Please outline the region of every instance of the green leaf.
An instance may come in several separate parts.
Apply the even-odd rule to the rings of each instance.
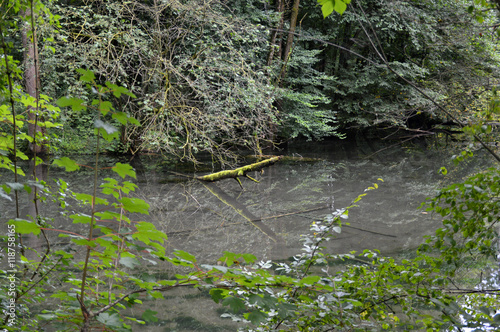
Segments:
[[[122,220],[128,221],[130,220],[123,215],[117,212],[109,211],[104,211],[102,212],[97,212],[96,215],[97,216],[103,221]]]
[[[196,263],[196,257],[193,255],[181,250],[175,250],[174,253],[175,256],[179,257],[179,258],[192,263]]]
[[[112,134],[118,131],[117,130],[114,126],[113,126],[102,121],[103,120],[96,119],[94,123],[94,127],[97,128],[101,128],[105,130],[107,134]]]
[[[8,200],[12,201],[12,198],[9,196],[7,194],[1,186],[0,189],[0,197],[2,197]]]
[[[73,219],[73,223],[78,223],[89,224],[91,221],[91,216],[83,214],[73,214],[75,215],[71,215],[70,218]]]
[[[114,109],[111,102],[109,101],[101,101],[99,104],[99,111],[104,115],[108,114],[109,112],[110,111]]]
[[[106,249],[105,250],[109,256],[116,257],[119,252],[120,251],[118,246],[113,242],[113,238],[111,237],[99,237],[94,240],[96,244]],[[123,256],[128,253],[126,252],[122,252],[122,257],[134,257],[133,255],[131,256]],[[100,226],[96,226],[96,229],[98,229],[102,231],[102,229]]]
[[[67,157],[62,157],[62,158],[54,160],[53,165],[64,167],[66,171],[70,172],[71,171],[79,170],[80,168],[80,166],[73,160]]]
[[[20,183],[16,182],[15,183],[11,183],[7,182],[6,185],[10,187],[12,189],[16,191],[19,191],[24,189],[24,185]]]
[[[318,2],[321,6],[321,8],[323,15],[324,18],[328,17],[333,11],[334,9],[334,4],[335,0],[318,0]]]
[[[363,303],[357,300],[351,299],[347,299],[345,300],[349,302],[355,306],[359,307],[363,306]]]
[[[43,122],[39,122],[39,126],[41,127],[50,128],[55,128],[63,126],[59,123],[54,123],[49,121],[45,121]]]
[[[347,5],[341,0],[335,0],[335,4],[334,9],[337,13],[342,14],[343,14],[347,7]]]
[[[254,310],[249,313],[245,314],[244,317],[248,320],[250,320],[252,324],[257,325],[267,320],[267,315],[262,312],[259,310]]]
[[[19,234],[28,234],[33,233],[31,234],[38,235],[41,231],[40,226],[36,223],[28,220],[20,219],[12,219],[7,223],[10,225],[14,225],[15,227],[15,232]]]
[[[139,262],[136,258],[130,257],[121,257],[119,261],[120,263],[121,264],[129,268],[133,268],[141,264]]]
[[[432,298],[429,300],[434,303],[438,308],[443,308],[445,307],[444,302],[443,304],[440,300]]]
[[[128,120],[128,117],[126,113],[122,112],[117,112],[113,114],[112,113],[112,118],[116,120],[122,124],[122,125],[126,125]]]
[[[488,316],[490,315],[490,308],[486,306],[483,306],[479,307],[479,310],[483,313]]]
[[[221,273],[226,273],[229,269],[229,268],[224,266],[218,265],[216,265],[202,264],[201,267],[207,270],[215,270],[213,269],[223,272]]]
[[[350,3],[350,0],[343,1],[341,0],[318,0],[318,2],[321,6],[322,13],[324,18],[328,17],[335,10],[338,14],[343,14],[347,7],[347,5],[345,5]]]
[[[84,110],[86,109],[86,105],[85,105],[83,100],[79,98],[70,97],[60,97],[56,102],[56,104],[60,107],[71,107],[73,111],[79,111]]]
[[[44,320],[52,320],[58,317],[54,314],[39,314],[38,313],[37,318]]]
[[[242,254],[243,259],[244,259],[247,264],[254,263],[257,259],[257,257],[251,254]]]
[[[91,196],[93,195],[81,193],[76,193],[75,196],[76,199],[82,201],[82,202],[91,203],[92,203],[94,200],[96,205],[97,204],[108,205],[109,204],[107,200],[102,198]]]
[[[133,198],[125,197],[118,200],[122,205],[125,210],[129,212],[135,212],[143,214],[149,215],[149,204],[147,204],[144,200],[137,198]]]
[[[229,291],[225,289],[219,289],[213,288],[215,289],[211,289],[209,292],[214,302],[218,303],[228,295]]]
[[[274,308],[277,301],[278,300],[272,297],[267,294],[263,295],[257,294],[251,294],[248,298],[248,302],[251,304],[255,304],[267,310]]]
[[[135,118],[131,116],[128,119],[128,120],[130,123],[135,125],[140,126],[140,122]]]
[[[95,79],[95,76],[92,71],[80,68],[76,70],[76,71],[81,74],[80,81],[90,83]]]
[[[146,324],[146,322],[142,320],[132,317],[125,316],[126,319],[127,317],[127,319],[135,322],[142,325]],[[130,331],[130,329],[126,329],[125,331]]]
[[[146,311],[141,316],[143,320],[149,323],[156,322],[158,321],[158,318],[156,316],[157,312],[155,311],[149,310],[151,309],[146,309]]]
[[[106,83],[105,83],[108,88],[112,91],[114,96],[118,98],[122,95],[120,94],[125,94],[131,97],[136,98],[136,96],[126,88],[124,87],[113,84],[107,81]]]
[[[128,175],[129,176],[133,178],[136,178],[136,174],[133,168],[128,164],[117,163],[112,169],[115,172],[123,178]]]
[[[294,312],[297,308],[295,305],[288,303],[285,302],[280,304],[278,308],[278,313],[279,317],[284,319],[285,318],[288,316],[289,316],[290,312]]]
[[[241,311],[245,310],[245,306],[244,302],[240,299],[232,296],[228,296],[230,297],[226,297],[222,302],[222,305],[227,306],[229,306],[232,312],[233,311],[235,313],[241,312]]]
[[[352,202],[355,203],[359,201],[365,196],[368,194],[361,194]]]
[[[120,318],[118,314],[116,313],[110,314],[106,313],[102,313],[97,316],[97,320],[107,326],[114,327],[122,327],[122,323]]]
[[[154,299],[159,299],[164,300],[165,298],[162,293],[163,292],[157,291],[153,291],[149,293]]]
[[[132,234],[132,237],[136,239],[141,241],[146,244],[150,244],[151,240],[157,241],[161,243],[167,239],[167,235],[161,231],[157,230],[153,224],[148,222],[140,222],[136,224],[137,233]]]
[[[302,285],[312,285],[320,280],[320,277],[318,276],[307,276],[300,280],[299,284]]]
[[[237,255],[234,253],[228,251],[224,251],[224,256],[219,259],[218,261],[223,262],[228,266],[229,266],[233,265],[235,260],[237,259]]]

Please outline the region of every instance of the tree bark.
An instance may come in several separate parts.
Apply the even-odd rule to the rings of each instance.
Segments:
[[[294,36],[295,31],[297,23],[298,14],[299,10],[300,0],[294,0],[290,21],[290,26],[286,43],[283,55],[284,62],[283,67],[281,74],[281,81],[283,81],[286,75],[286,69],[292,47]]]
[[[278,56],[281,57],[282,43],[281,39],[284,21],[284,0],[276,0],[276,9],[280,14],[280,20],[278,25],[276,29],[271,33],[270,50],[267,61],[267,65],[270,66],[273,62],[275,50],[278,46]]]
[[[24,70],[25,87],[26,93],[35,99],[38,106],[40,84],[39,77],[39,63],[36,32],[34,25],[34,19],[31,17],[31,24],[27,23],[31,14],[31,9],[27,8],[22,14],[25,20],[21,33],[22,42],[24,50],[24,58],[25,72]],[[45,129],[36,124],[40,120],[38,116],[39,111],[38,107],[28,106],[27,110],[28,116],[28,135],[33,138],[39,137],[38,132],[43,138],[45,135]],[[29,144],[30,151],[35,154],[43,154],[48,150],[41,140],[35,140]],[[31,30],[31,36],[28,36],[28,31]]]

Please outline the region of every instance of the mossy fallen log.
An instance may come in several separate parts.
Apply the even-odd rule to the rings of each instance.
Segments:
[[[213,182],[218,181],[224,179],[231,178],[235,179],[239,181],[238,177],[242,177],[244,176],[254,181],[259,182],[247,175],[248,172],[258,171],[268,166],[272,165],[281,159],[282,159],[282,156],[277,156],[255,163],[238,168],[231,170],[227,170],[205,175],[203,176],[196,177],[199,181]]]

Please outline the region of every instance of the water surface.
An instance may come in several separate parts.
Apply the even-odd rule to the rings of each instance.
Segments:
[[[383,254],[394,255],[404,250],[411,250],[420,244],[423,236],[432,234],[439,225],[439,219],[418,208],[427,196],[432,196],[445,178],[437,172],[441,166],[450,164],[446,151],[415,147],[387,146],[377,142],[326,142],[291,144],[287,149],[276,153],[291,157],[250,176],[260,182],[242,179],[242,187],[236,180],[226,179],[210,185],[188,178],[216,169],[209,163],[205,163],[205,171],[194,172],[175,161],[157,156],[136,156],[130,159],[102,156],[100,164],[99,184],[107,177],[119,178],[109,168],[117,162],[130,162],[137,172],[137,179],[130,179],[140,187],[133,195],[143,199],[151,206],[149,215],[133,215],[131,219],[149,221],[168,234],[167,250],[181,249],[194,254],[200,263],[214,264],[224,251],[253,254],[261,260],[285,260],[300,252],[302,234],[307,233],[312,222],[323,219],[336,210],[349,206],[361,194],[368,194],[349,213],[348,223],[334,240],[327,243],[327,250],[332,253],[344,253],[378,248]],[[159,323],[148,327],[148,331],[205,331],[234,330],[235,326],[231,321],[218,319],[222,310],[205,294],[194,291],[175,290],[168,293],[166,301],[145,300],[145,305],[131,310],[128,314],[140,317],[146,307],[159,312]],[[74,192],[92,193],[93,170],[83,167],[80,172],[67,173],[54,166],[45,166],[36,171],[49,184],[62,177]],[[54,227],[64,231],[86,233],[85,224],[74,225],[63,215],[55,204],[46,202],[39,205],[42,214],[54,219]],[[68,238],[59,238],[57,232],[48,232],[55,248],[68,246]],[[0,199],[2,218],[14,215],[12,203]],[[33,205],[28,203],[28,196],[22,196],[22,214],[34,214]],[[44,241],[30,237],[29,245],[37,250],[44,250]],[[171,270],[159,271],[157,267],[143,267],[146,273],[175,273]],[[67,212],[86,211],[90,214],[89,207],[70,206]],[[81,164],[92,165],[93,158],[74,157]],[[457,180],[471,169],[455,171]],[[378,190],[364,191],[374,183],[378,183]],[[31,170],[27,163],[23,167],[27,173]],[[256,162],[250,158],[247,163]]]

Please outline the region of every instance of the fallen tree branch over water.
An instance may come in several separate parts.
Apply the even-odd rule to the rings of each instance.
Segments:
[[[282,156],[277,156],[255,163],[231,170],[227,170],[209,174],[202,176],[196,177],[199,181],[212,182],[218,181],[223,179],[232,178],[237,180],[241,184],[238,178],[244,176],[256,182],[259,182],[246,174],[249,172],[262,170],[265,167],[272,165],[283,158]]]

